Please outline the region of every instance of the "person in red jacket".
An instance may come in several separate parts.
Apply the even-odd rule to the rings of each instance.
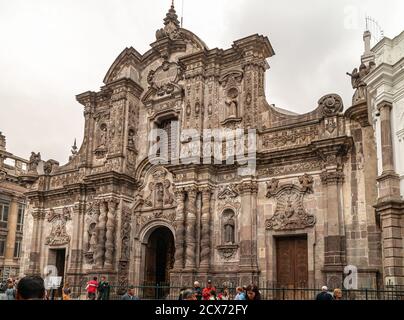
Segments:
[[[97,277],[94,277],[93,280],[88,281],[86,288],[87,292],[88,300],[95,300],[96,298],[96,294],[98,286],[98,284]]]
[[[211,291],[215,291],[216,293],[216,288],[212,285],[212,281],[210,280],[208,280],[207,285],[203,290],[202,293],[203,300],[210,300],[211,295]]]

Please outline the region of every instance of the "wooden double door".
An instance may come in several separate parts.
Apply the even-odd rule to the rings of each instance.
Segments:
[[[281,237],[276,239],[276,249],[277,271],[277,286],[280,288],[307,288],[308,282],[308,256],[307,237]]]

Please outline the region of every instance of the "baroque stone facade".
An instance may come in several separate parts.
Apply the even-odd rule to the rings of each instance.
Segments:
[[[83,283],[92,275],[106,275],[123,289],[130,283],[138,285],[147,282],[168,282],[172,285],[190,284],[194,280],[205,281],[209,278],[217,283],[238,284],[258,282],[262,285],[301,286],[312,287],[327,283],[331,286],[341,286],[345,265],[358,267],[360,287],[376,287],[383,273],[381,266],[380,230],[373,207],[376,203],[376,160],[373,128],[365,118],[367,114],[366,106],[354,104],[345,113],[342,99],[336,94],[328,94],[321,98],[312,112],[302,115],[289,113],[267,103],[264,88],[264,75],[269,66],[266,60],[275,54],[267,37],[254,35],[236,41],[226,50],[210,49],[193,33],[180,27],[174,7],[171,7],[148,52],[142,55],[133,48],[126,48],[107,71],[101,91],[80,93],[76,98],[84,107],[85,126],[84,140],[79,151],[74,152],[68,164],[60,166],[53,161],[45,162],[27,194],[30,202],[27,218],[32,228],[24,234],[24,273],[41,274],[57,250],[64,250],[65,266],[63,274],[71,285]],[[240,175],[238,169],[244,165],[223,163],[201,164],[175,162],[157,165],[149,159],[149,133],[156,127],[173,133],[170,120],[178,121],[180,130],[192,128],[197,130],[221,128],[256,130],[256,171],[249,175]],[[177,142],[181,155],[194,147],[187,139]]]

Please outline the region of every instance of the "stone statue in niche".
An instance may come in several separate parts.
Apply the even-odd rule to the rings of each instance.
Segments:
[[[88,234],[89,232],[89,248],[88,252],[90,253],[94,253],[96,249],[97,243],[97,238],[96,225],[97,224],[93,223],[89,226]]]
[[[156,186],[156,207],[163,207],[164,201],[164,187],[162,183],[158,183]]]
[[[236,88],[232,88],[228,90],[227,94],[227,98],[225,102],[226,104],[226,119],[235,118],[237,118],[238,114],[237,107],[238,109],[238,105],[237,98],[239,94],[237,89]]]
[[[170,191],[171,182],[168,179],[164,181],[164,204],[167,205],[172,205],[174,202],[174,195]]]
[[[154,187],[154,183],[152,182],[150,183],[149,184],[149,189],[150,193],[146,198],[144,202],[145,206],[149,207],[153,207],[153,197]]]
[[[106,146],[107,138],[107,125],[105,123],[100,126],[100,143],[99,145],[100,147],[103,146],[105,147]]]
[[[234,244],[235,242],[235,227],[234,212],[230,210],[226,210],[224,214],[224,225],[223,223],[224,231],[224,244]]]

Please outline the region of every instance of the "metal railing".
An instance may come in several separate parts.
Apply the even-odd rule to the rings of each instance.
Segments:
[[[290,288],[268,287],[259,288],[262,300],[315,300],[316,296],[322,290],[310,288]],[[404,300],[404,289],[397,287],[389,287],[382,290],[372,289],[342,290],[342,300]],[[163,283],[161,284],[146,284],[142,286],[134,286],[134,294],[141,300],[178,300],[182,287],[173,286]],[[85,286],[75,287],[71,286],[71,300],[87,300],[87,294]],[[121,300],[126,291],[121,287],[111,285],[109,291],[108,300]],[[236,293],[236,288],[227,288],[229,295],[229,300],[234,300]],[[217,293],[222,293],[224,288],[216,287]],[[60,295],[56,295],[54,299],[60,299]]]

